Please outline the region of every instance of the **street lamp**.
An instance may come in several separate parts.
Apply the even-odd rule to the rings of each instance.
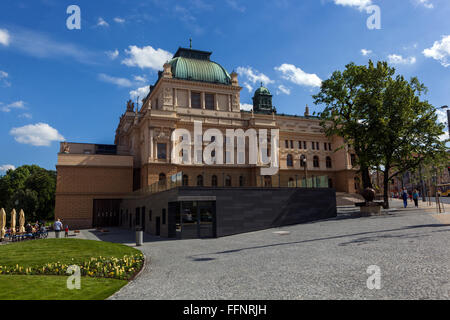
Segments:
[[[307,159],[305,155],[302,155],[301,158],[301,162],[303,163],[305,175],[305,183],[306,187],[308,187],[307,174]]]

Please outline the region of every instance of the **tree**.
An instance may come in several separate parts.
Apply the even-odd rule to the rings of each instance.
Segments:
[[[364,188],[371,187],[369,171],[381,168],[383,172],[383,182],[385,207],[389,207],[388,198],[389,181],[393,178],[408,171],[413,171],[423,164],[428,164],[439,161],[445,156],[445,143],[439,139],[443,132],[444,126],[437,123],[437,116],[435,108],[426,101],[422,101],[422,96],[426,91],[426,87],[415,78],[408,82],[401,75],[395,76],[395,69],[388,66],[387,62],[378,62],[376,66],[370,60],[368,66],[358,66],[352,63],[348,65],[343,72],[339,71],[334,72],[331,78],[323,82],[320,92],[313,97],[316,104],[325,104],[325,109],[321,114],[322,124],[328,136],[338,135],[344,138],[346,142],[352,146],[355,152],[362,177]]]
[[[35,165],[25,165],[13,170],[9,170],[4,176],[0,177],[0,207],[5,207],[8,213],[14,208],[19,210],[24,209],[27,219],[40,220],[45,220],[54,217],[54,209],[56,185],[56,172],[47,170]],[[15,204],[18,200],[18,205]]]
[[[322,120],[322,125],[328,137],[336,135],[343,137],[346,143],[352,146],[356,156],[356,161],[355,165],[359,166],[359,171],[361,175],[364,188],[372,187],[369,170],[377,166],[374,156],[373,141],[375,138],[368,118],[371,113],[372,107],[381,104],[382,98],[382,92],[388,79],[395,71],[387,66],[387,63],[378,63],[376,68],[370,60],[368,67],[364,66],[358,66],[353,63],[348,64],[343,72],[339,71],[335,71],[330,78],[322,83],[321,90],[318,94],[313,96],[315,104],[324,104],[325,108],[319,115]],[[342,144],[341,149],[347,146]]]
[[[376,146],[378,154],[378,161],[383,168],[384,182],[384,198],[385,206],[388,207],[388,195],[389,181],[393,178],[406,172],[415,172],[423,166],[440,166],[447,161],[445,141],[440,140],[445,125],[438,123],[436,109],[426,101],[421,100],[422,96],[428,90],[416,77],[407,82],[403,76],[398,75],[395,79],[389,79],[383,95],[383,103],[378,105],[378,109],[373,111],[371,120],[377,140]]]

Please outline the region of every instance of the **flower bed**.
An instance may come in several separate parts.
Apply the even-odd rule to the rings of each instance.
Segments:
[[[81,263],[75,262],[75,261],[71,264],[57,262],[53,263],[48,263],[41,266],[24,267],[19,265],[11,266],[0,266],[0,275],[67,275],[66,271],[70,265],[79,265],[82,276],[97,277],[112,278],[116,279],[129,280],[140,271],[144,263],[144,257],[142,253],[130,256],[126,255],[121,258],[104,258],[106,257],[91,258],[88,260]]]

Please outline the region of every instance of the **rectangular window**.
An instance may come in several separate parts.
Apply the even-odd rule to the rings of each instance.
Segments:
[[[194,108],[201,109],[201,94],[199,93],[192,92],[191,95],[191,107]]]
[[[165,225],[166,223],[166,209],[162,209],[162,224]]]
[[[152,221],[152,210],[149,210],[149,221]]]
[[[294,149],[293,139],[292,141],[291,139],[290,144],[291,149]]]
[[[158,143],[157,146],[157,153],[158,159],[162,160],[166,160],[167,159],[166,144],[164,143]]]
[[[307,145],[306,141],[303,142],[304,148],[302,149],[307,150]]]
[[[332,151],[331,143],[328,144],[329,151]]]
[[[302,141],[299,141],[298,144],[298,148],[301,149],[302,149]]]
[[[312,150],[315,150],[315,142],[312,142]]]
[[[215,110],[215,98],[213,94],[205,94],[205,108],[208,110]]]
[[[285,140],[285,148],[288,149],[289,147],[289,141],[287,140]]]
[[[135,220],[135,224],[136,226],[140,225],[140,208],[136,208],[135,211],[136,209]]]
[[[327,143],[324,143],[324,150],[327,151]]]
[[[320,147],[319,142],[316,142],[316,146],[317,150],[320,150]]]

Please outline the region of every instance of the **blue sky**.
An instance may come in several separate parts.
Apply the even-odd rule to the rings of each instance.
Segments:
[[[254,91],[262,80],[274,96],[274,103],[279,113],[302,114],[307,103],[313,111],[320,112],[320,107],[313,106],[311,95],[318,91],[321,80],[327,79],[333,71],[344,68],[347,63],[365,64],[369,59],[390,61],[405,77],[417,76],[430,89],[427,98],[436,107],[450,104],[450,2],[446,0],[281,0],[266,1],[246,0],[125,0],[66,1],[58,0],[2,0],[0,6],[0,175],[9,167],[17,167],[24,164],[35,164],[54,170],[60,141],[113,144],[116,126],[128,99],[144,95],[148,85],[153,84],[162,65],[180,46],[189,47],[189,38],[193,38],[193,48],[213,52],[212,59],[225,67],[229,72],[238,71],[242,87],[241,102],[247,109]],[[69,16],[66,12],[69,5],[78,5],[81,10],[81,30],[69,30],[65,23]],[[371,15],[370,5],[379,6],[381,14],[381,29],[369,29],[366,22]],[[444,112],[439,116],[444,121]]]

